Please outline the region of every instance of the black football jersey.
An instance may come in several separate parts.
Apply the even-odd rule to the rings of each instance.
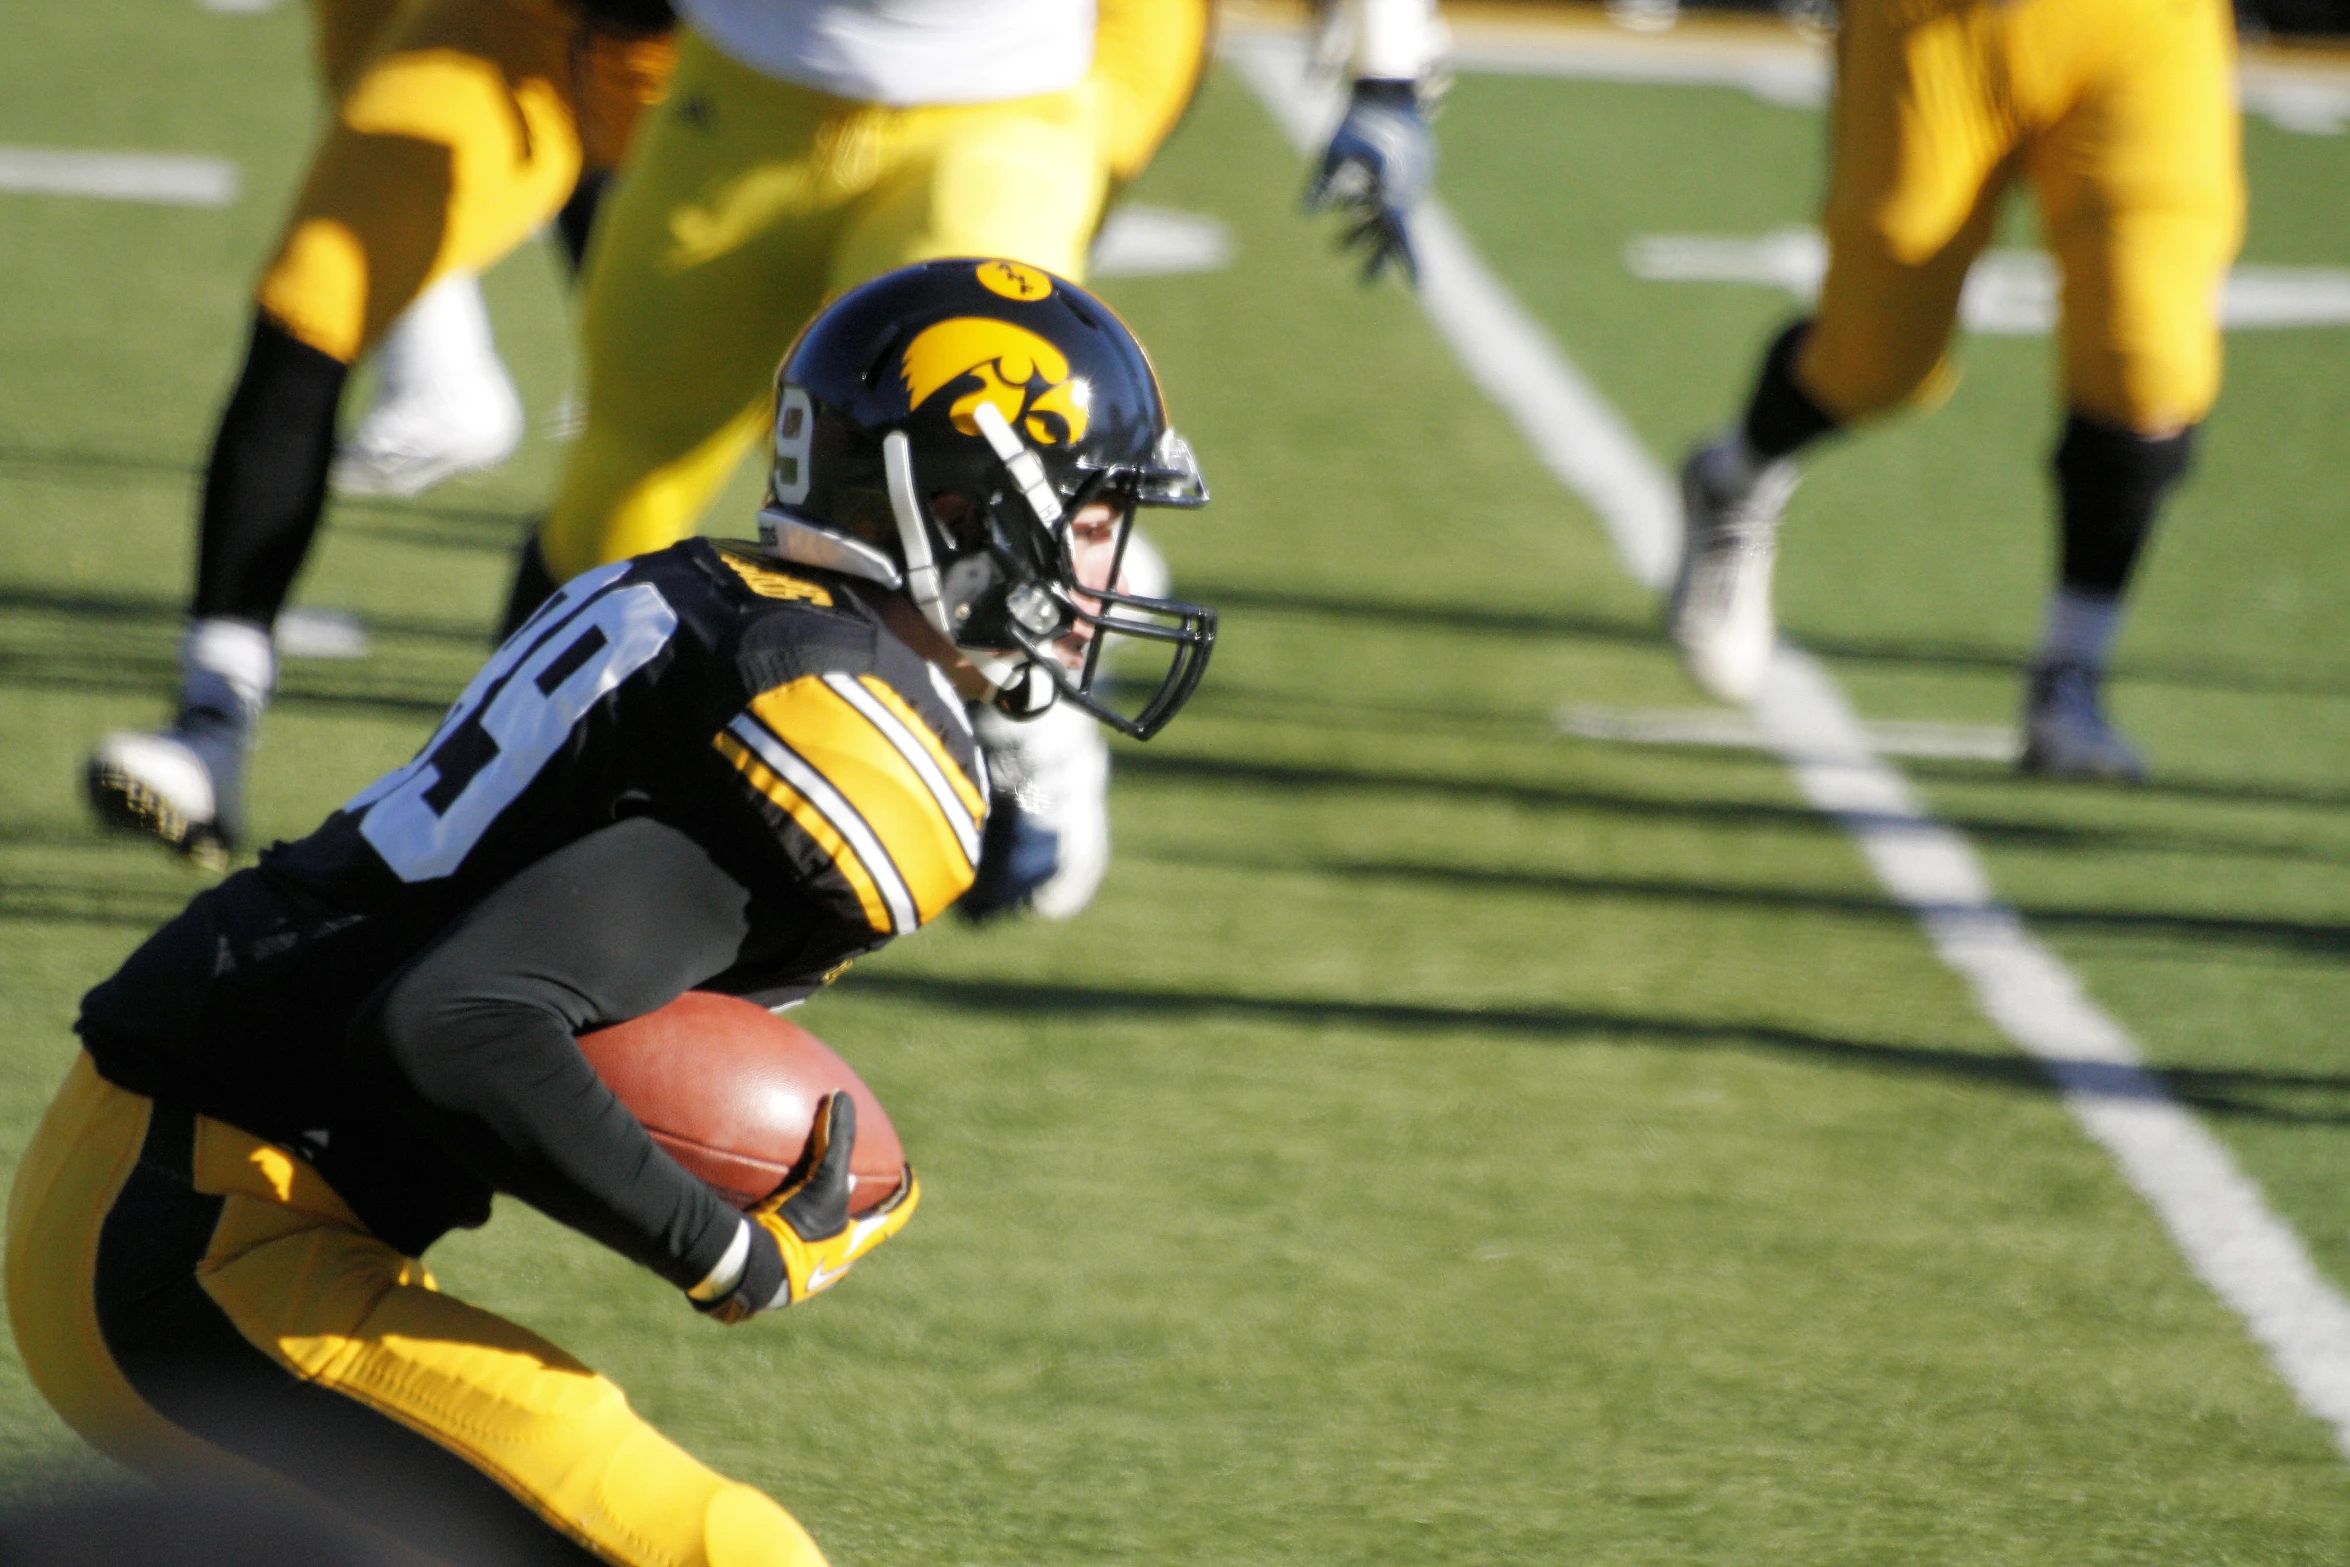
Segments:
[[[367,999],[491,892],[549,855],[618,822],[647,817],[685,835],[748,894],[747,930],[732,965],[699,985],[775,1006],[803,998],[853,959],[937,916],[973,881],[988,788],[962,703],[942,673],[894,635],[844,580],[696,539],[575,578],[497,651],[414,759],[368,786],[306,838],[269,847],[258,863],[200,896],[84,1001],[81,1032],[103,1074],[129,1089],[179,1100],[311,1158],[378,1233],[413,1252],[446,1228],[486,1217],[489,1190],[371,1098],[343,1062],[345,1034]]]

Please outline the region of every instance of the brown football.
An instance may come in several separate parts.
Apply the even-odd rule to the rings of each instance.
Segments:
[[[857,1104],[856,1135],[851,1161],[851,1212],[865,1212],[891,1195],[906,1160],[898,1135],[876,1097],[846,1062],[805,1029],[743,999],[690,991],[652,1014],[580,1036],[579,1046],[599,1075],[671,1156],[743,1209],[772,1195],[804,1151],[817,1103],[827,1093],[846,1089]]]

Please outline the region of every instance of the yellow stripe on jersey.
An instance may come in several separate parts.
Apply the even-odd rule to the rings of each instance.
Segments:
[[[981,818],[970,811],[943,774],[934,755],[904,722],[875,698],[866,686],[841,671],[823,676],[826,686],[851,704],[895,749],[923,782],[955,834],[966,859],[976,865],[981,851]]]
[[[832,861],[857,897],[871,926],[886,935],[894,930],[893,916],[870,872],[843,836],[800,792],[792,788],[731,732],[721,732],[713,742],[719,753],[744,774],[751,787],[787,813]]]
[[[899,693],[876,677],[869,674],[861,677],[859,683],[920,740],[973,818],[984,821],[986,800],[933,729]]]
[[[832,592],[823,586],[752,560],[734,550],[721,545],[717,552],[721,560],[754,592],[771,599],[808,602],[829,608],[834,602]]]
[[[806,676],[758,695],[729,729],[813,804],[860,853],[897,917],[895,928],[902,933],[934,917],[967,890],[975,876],[975,820],[949,813],[956,801],[939,797],[914,761],[848,697],[818,676]],[[915,733],[928,728],[917,718]]]

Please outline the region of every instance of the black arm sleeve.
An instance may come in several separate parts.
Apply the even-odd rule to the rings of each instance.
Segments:
[[[597,1076],[574,1042],[576,1032],[650,1013],[733,963],[747,932],[748,892],[686,834],[642,817],[600,830],[541,861],[497,888],[383,986],[353,1021],[348,1042],[357,1072],[477,1176],[689,1289],[706,1277],[730,1246],[742,1221],[713,1190],[670,1158]]]

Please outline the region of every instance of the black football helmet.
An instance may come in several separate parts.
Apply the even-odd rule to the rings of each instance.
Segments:
[[[778,370],[773,457],[761,537],[772,554],[903,589],[934,627],[965,651],[997,687],[996,705],[1014,716],[1032,716],[1063,696],[1123,733],[1146,740],[1166,724],[1194,691],[1213,647],[1217,615],[1205,606],[1127,594],[1118,584],[1135,506],[1202,507],[1209,494],[1189,447],[1168,423],[1156,375],[1142,347],[1109,307],[1070,282],[1018,262],[971,258],[924,262],[889,273],[842,296],[807,325]],[[1095,500],[1119,507],[1107,583],[1079,582],[1070,521]],[[1102,672],[1104,648],[1113,636],[1161,648],[1166,665],[1145,696],[1117,700]]]

